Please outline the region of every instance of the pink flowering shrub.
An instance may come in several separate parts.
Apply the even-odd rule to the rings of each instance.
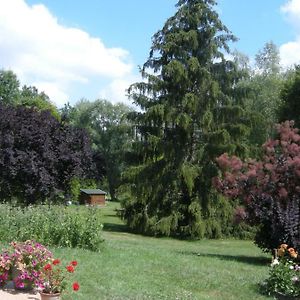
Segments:
[[[242,161],[236,156],[229,157],[226,153],[217,158],[217,162],[222,172],[221,176],[213,179],[213,183],[217,190],[229,198],[236,199],[240,199],[242,206],[238,208],[237,218],[246,220],[252,224],[257,225],[258,229],[255,240],[258,245],[265,250],[271,250],[277,247],[278,244],[286,243],[296,248],[300,249],[300,140],[300,136],[297,129],[293,127],[293,121],[287,121],[276,126],[278,135],[277,139],[267,141],[263,146],[263,155],[260,161],[254,160]]]
[[[0,284],[4,285],[8,279],[13,279],[15,287],[18,289],[28,288],[41,285],[40,279],[40,275],[45,264],[52,259],[52,254],[47,248],[40,244],[31,240],[23,242],[13,242],[10,244],[10,248],[5,250],[0,256]]]

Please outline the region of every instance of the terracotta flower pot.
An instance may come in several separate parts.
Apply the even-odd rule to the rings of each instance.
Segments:
[[[58,300],[62,299],[60,297],[61,294],[59,293],[51,294],[40,292],[39,291],[41,298],[41,300]]]

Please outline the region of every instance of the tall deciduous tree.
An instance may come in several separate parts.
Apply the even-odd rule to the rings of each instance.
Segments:
[[[248,76],[246,76],[238,83],[236,96],[247,111],[249,118],[251,121],[251,133],[249,139],[249,141],[252,146],[252,152],[257,151],[259,152],[260,146],[265,140],[271,136],[274,124],[278,122],[278,108],[281,102],[280,93],[284,80],[284,75],[281,71],[280,66],[280,60],[278,48],[276,46],[273,42],[267,42],[264,46],[262,50],[259,51],[255,58],[255,69],[251,68],[245,59],[241,60],[239,56],[236,56],[240,67],[246,74],[248,71]]]
[[[296,66],[295,71],[290,74],[290,78],[287,79],[281,92],[282,105],[279,109],[279,115],[280,121],[290,120],[294,120],[296,128],[300,128],[300,66]]]
[[[200,237],[204,235],[217,236],[221,233],[225,214],[228,222],[230,213],[220,205],[220,201],[211,188],[211,179],[216,173],[214,158],[225,150],[234,153],[245,154],[244,140],[247,136],[247,127],[241,122],[244,112],[232,99],[233,89],[239,77],[233,62],[225,59],[224,53],[229,50],[227,43],[236,39],[222,23],[213,9],[214,0],[180,0],[177,5],[178,9],[175,15],[167,20],[163,28],[154,35],[150,54],[141,72],[146,81],[133,84],[129,90],[130,96],[140,108],[139,112],[132,113],[129,117],[135,124],[138,141],[135,145],[134,165],[127,173],[128,184],[131,189],[132,199],[124,203],[125,211],[124,215],[130,227],[144,233]]]
[[[48,110],[55,118],[60,119],[60,115],[56,106],[52,103],[51,102],[49,97],[43,92],[39,92],[37,88],[33,86],[28,86],[24,85],[21,90],[20,92],[20,96],[19,105],[22,105],[26,107],[33,107],[37,110],[39,111]]]
[[[256,62],[256,65],[260,72],[265,75],[269,74],[270,75],[275,75],[280,73],[280,60],[279,51],[276,45],[271,41],[270,41],[266,43],[265,42],[264,48],[258,52],[255,58]]]
[[[43,92],[39,92],[37,88],[33,86],[28,86],[24,85],[21,89],[20,87],[20,83],[16,75],[10,70],[0,70],[0,103],[15,106],[20,105],[28,107],[34,107],[37,111],[49,110],[54,117],[60,119],[59,113],[56,107],[50,100],[48,96]]]
[[[82,130],[70,127],[61,123],[47,111],[39,112],[32,108],[26,108],[22,106],[13,107],[0,104],[0,200],[5,200],[9,201],[12,197],[16,197],[25,204],[34,203],[48,199],[53,199],[59,192],[66,191],[72,178],[78,176],[85,177],[92,171],[93,165],[91,148],[87,134]]]
[[[17,103],[19,96],[19,91],[20,83],[16,76],[12,71],[8,71],[1,69],[0,72],[0,99],[1,103],[9,104],[13,104]]]
[[[132,126],[125,117],[131,110],[129,107],[121,103],[113,104],[105,100],[97,100],[93,102],[82,100],[74,108],[66,107],[64,111],[69,113],[70,120],[77,127],[85,128],[89,132],[93,145],[94,152],[101,158],[100,162],[95,155],[95,162],[98,169],[105,168],[105,177],[107,180],[107,186],[112,200],[116,200],[118,198],[118,194],[117,190],[121,183],[121,174],[125,167],[124,156],[131,144],[132,136]]]

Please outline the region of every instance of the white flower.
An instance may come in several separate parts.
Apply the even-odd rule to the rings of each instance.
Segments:
[[[295,267],[291,265],[289,268],[291,270],[295,269],[293,268]]]
[[[276,258],[272,261],[271,266],[271,267],[275,267],[273,266],[279,265],[279,261],[278,258]]]
[[[293,276],[291,280],[294,282],[297,282],[299,280],[298,276],[294,276],[294,278]]]

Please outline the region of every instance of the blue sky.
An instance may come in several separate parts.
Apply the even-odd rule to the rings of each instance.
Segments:
[[[176,0],[75,0],[0,0],[0,68],[11,69],[17,73],[22,84],[32,84],[45,91],[58,106],[62,106],[66,101],[73,103],[84,97],[89,99],[104,98],[113,102],[122,101],[126,102],[125,90],[131,82],[139,81],[138,66],[145,62],[150,48],[152,35],[162,27],[167,18],[175,13]],[[223,22],[240,40],[230,48],[236,49],[253,58],[259,49],[263,47],[265,42],[272,40],[279,47],[283,66],[300,61],[300,0],[220,0],[216,8]]]

